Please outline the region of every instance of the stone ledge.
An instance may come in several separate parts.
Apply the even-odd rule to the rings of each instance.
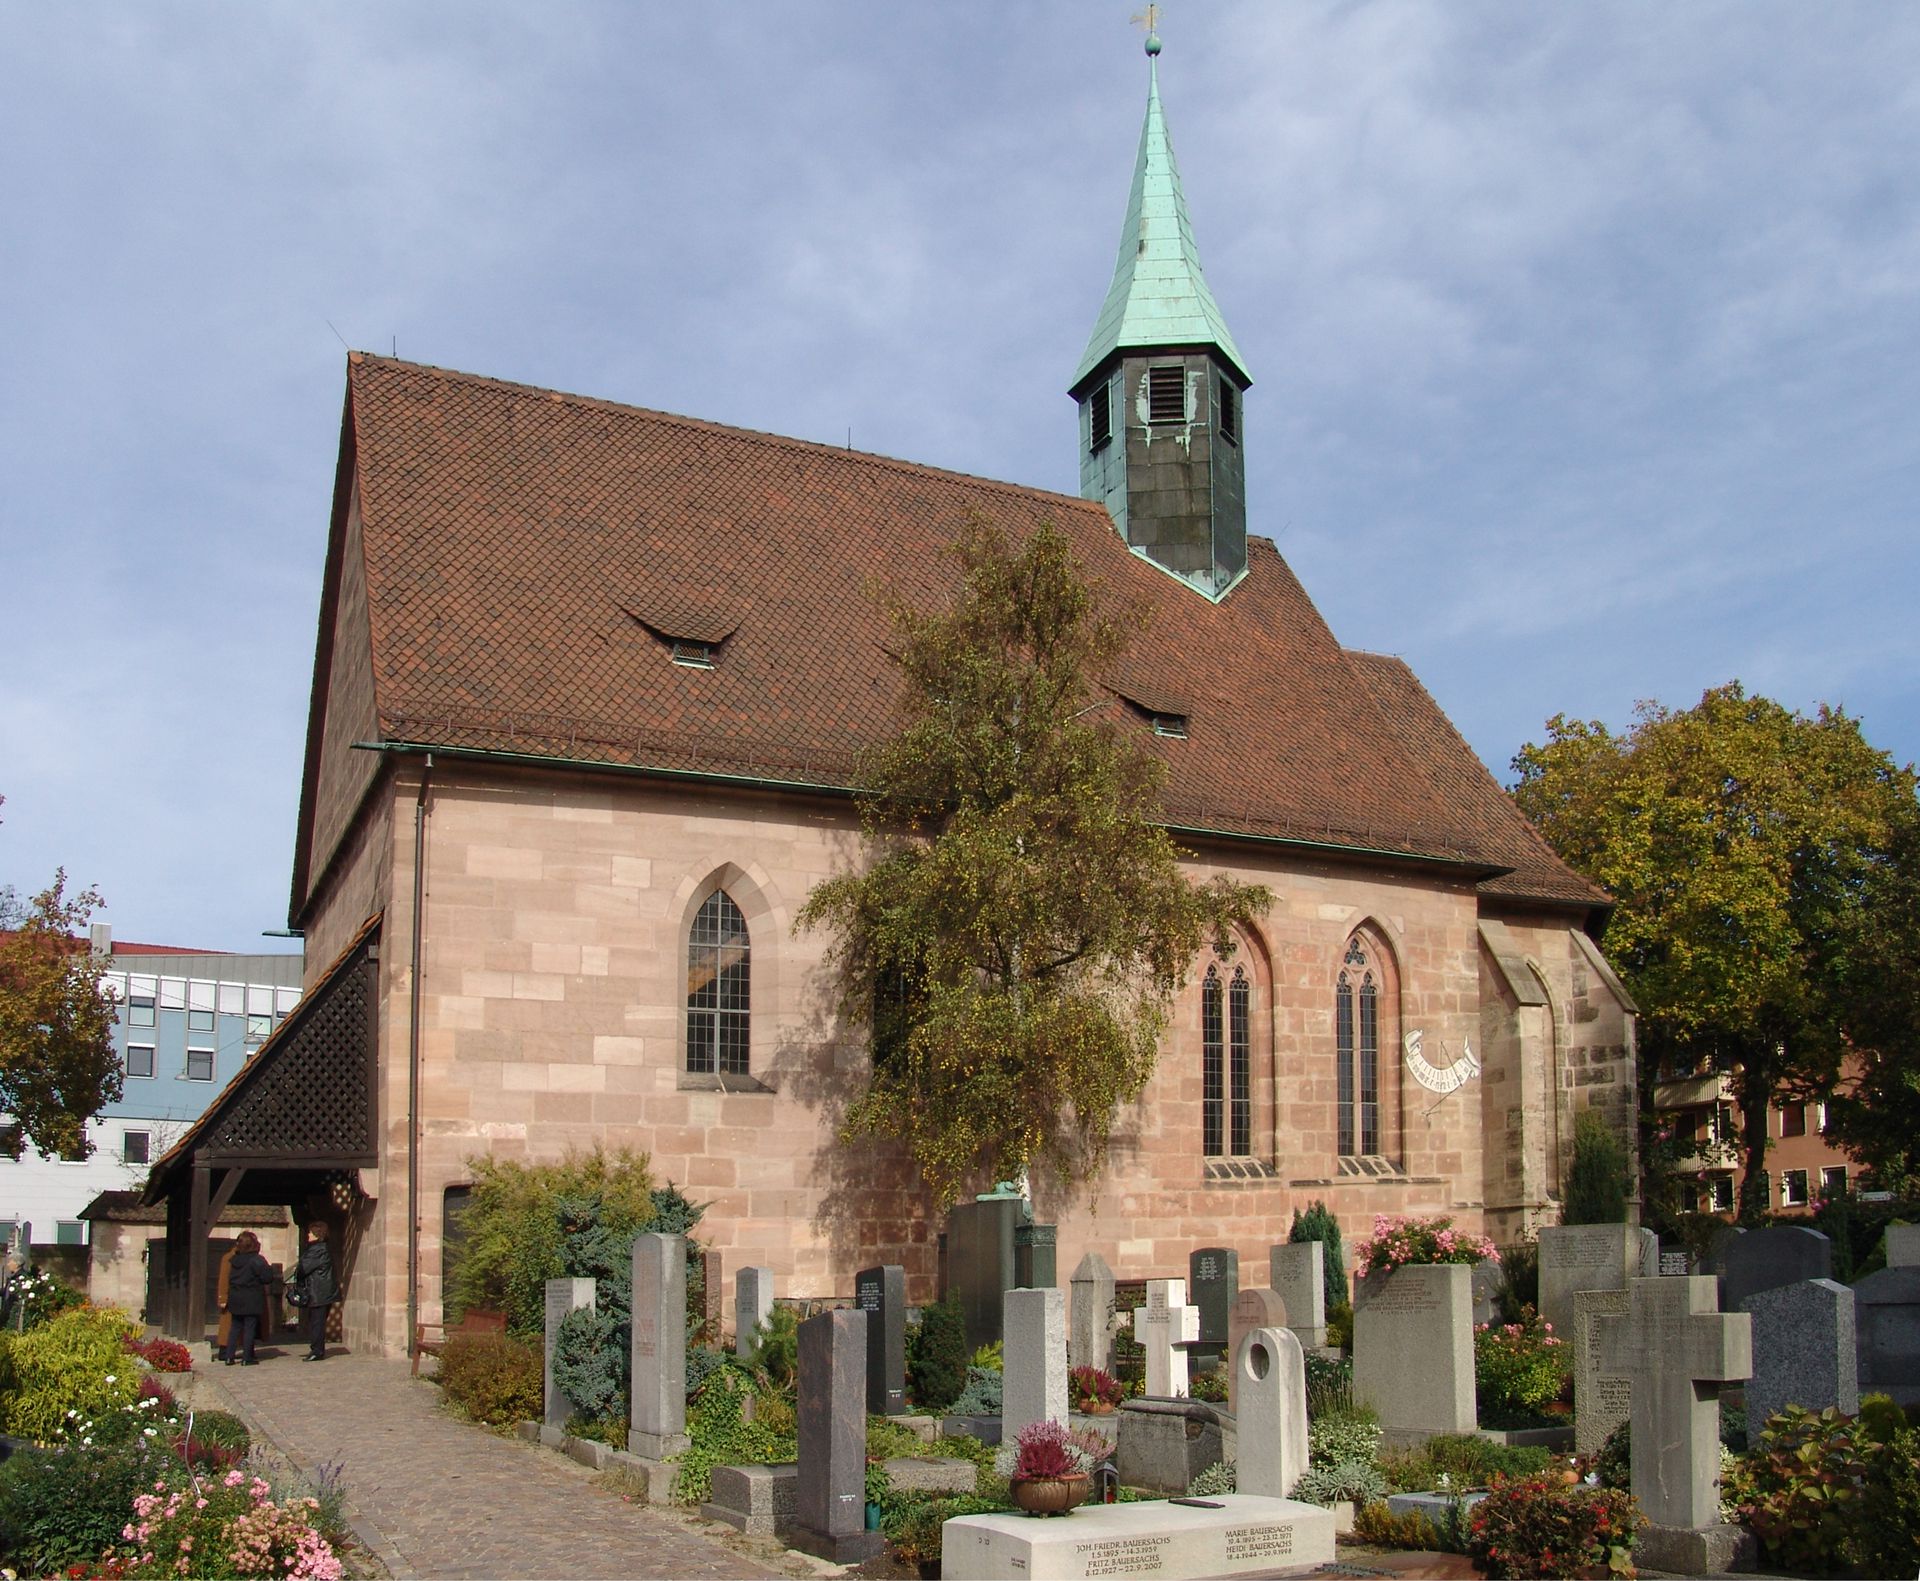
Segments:
[[[1085,1506],[1060,1519],[1033,1519],[1019,1514],[959,1517],[945,1524],[942,1574],[954,1581],[984,1581],[1018,1575],[1029,1581],[1062,1581],[1095,1575],[1149,1574],[1164,1581],[1254,1573],[1268,1576],[1328,1564],[1335,1559],[1334,1517],[1330,1511],[1295,1501],[1227,1493],[1193,1505],[1154,1501],[1120,1505]]]

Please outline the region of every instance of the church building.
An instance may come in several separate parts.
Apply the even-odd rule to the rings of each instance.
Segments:
[[[1244,455],[1262,439],[1250,372],[1203,274],[1154,80],[1112,280],[1068,390],[1077,407],[1078,498],[632,406],[352,352],[320,609],[289,913],[307,940],[304,999],[153,1174],[147,1198],[168,1201],[175,1327],[193,1328],[204,1227],[227,1202],[278,1201],[331,1221],[346,1264],[345,1339],[392,1354],[441,1314],[442,1239],[482,1156],[543,1160],[598,1145],[634,1147],[707,1209],[701,1228],[725,1270],[770,1265],[783,1295],[846,1295],[862,1266],[903,1263],[914,1301],[933,1295],[939,1218],[900,1152],[839,1142],[836,1124],[869,1055],[836,1019],[823,938],[792,926],[813,885],[861,860],[853,764],[893,728],[899,686],[873,581],[925,609],[952,599],[959,566],[944,548],[979,517],[1019,540],[1049,522],[1069,538],[1085,576],[1151,616],[1104,684],[1103,706],[1167,767],[1164,815],[1195,882],[1224,872],[1273,894],[1230,958],[1195,960],[1143,1102],[1123,1118],[1105,1175],[1079,1192],[1036,1180],[1036,1217],[1057,1224],[1059,1267],[1097,1249],[1122,1278],[1184,1275],[1192,1247],[1229,1244],[1257,1265],[1300,1207],[1321,1198],[1356,1237],[1381,1213],[1443,1213],[1504,1243],[1555,1219],[1576,1113],[1594,1106],[1630,1135],[1636,1085],[1632,1006],[1595,946],[1609,902],[1553,856],[1402,661],[1341,646],[1258,521],[1277,504],[1247,498]]]

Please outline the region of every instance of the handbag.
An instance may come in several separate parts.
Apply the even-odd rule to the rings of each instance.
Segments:
[[[296,1307],[303,1307],[308,1304],[303,1281],[297,1280],[289,1283],[286,1292],[286,1299],[289,1305]]]

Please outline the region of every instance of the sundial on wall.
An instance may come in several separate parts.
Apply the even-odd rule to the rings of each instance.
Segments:
[[[1482,1065],[1464,1039],[1460,1054],[1445,1066],[1437,1066],[1426,1058],[1423,1047],[1423,1032],[1416,1029],[1406,1033],[1404,1039],[1404,1060],[1407,1070],[1420,1085],[1437,1094],[1442,1100],[1458,1090],[1481,1072]]]

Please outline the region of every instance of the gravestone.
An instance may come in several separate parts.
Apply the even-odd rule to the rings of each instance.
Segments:
[[[1225,1355],[1228,1342],[1228,1329],[1233,1300],[1239,1289],[1238,1250],[1225,1247],[1209,1247],[1194,1250],[1189,1256],[1189,1289],[1191,1302],[1200,1311],[1200,1332],[1197,1339],[1218,1350],[1202,1352],[1203,1356]]]
[[[1601,1366],[1597,1320],[1604,1317],[1625,1317],[1629,1309],[1629,1293],[1624,1289],[1615,1291],[1579,1291],[1574,1296],[1573,1346],[1575,1397],[1575,1451],[1581,1455],[1597,1454],[1609,1435],[1631,1416],[1631,1383],[1629,1377],[1607,1373]]]
[[[792,1543],[805,1551],[838,1564],[859,1563],[881,1551],[885,1539],[864,1529],[866,1446],[866,1350],[869,1315],[857,1309],[838,1309],[821,1314],[800,1324],[797,1369],[797,1482]]]
[[[956,1205],[949,1213],[947,1239],[947,1277],[949,1293],[958,1299],[966,1331],[966,1344],[973,1349],[1001,1340],[1002,1298],[1006,1290],[1017,1287],[1013,1233],[1024,1220],[1024,1201],[1016,1196],[994,1196]]]
[[[722,1254],[716,1250],[706,1250],[700,1255],[702,1326],[700,1343],[717,1349],[723,1342],[724,1306],[724,1279]]]
[[[1437,1434],[1467,1434],[1476,1431],[1475,1377],[1469,1267],[1460,1264],[1402,1266],[1384,1277],[1369,1274],[1354,1318],[1353,1397],[1376,1410],[1388,1447],[1411,1446]]]
[[[1885,1265],[1890,1268],[1920,1266],[1920,1225],[1890,1224],[1885,1233]]]
[[[591,1309],[596,1305],[596,1282],[590,1278],[559,1278],[547,1280],[545,1286],[544,1355],[544,1424],[563,1429],[573,1412],[573,1405],[557,1387],[554,1376],[554,1364],[560,1324],[569,1313],[583,1307]]]
[[[867,1409],[871,1414],[894,1415],[904,1414],[906,1298],[904,1268],[895,1264],[860,1270],[855,1279],[855,1307],[867,1314],[866,1347]]]
[[[1750,1442],[1757,1440],[1768,1418],[1792,1403],[1816,1411],[1832,1406],[1851,1416],[1859,1412],[1854,1291],[1833,1281],[1822,1278],[1779,1287],[1747,1298],[1744,1310],[1752,1316],[1752,1375],[1745,1390]]]
[[[1573,1295],[1580,1290],[1626,1290],[1629,1278],[1655,1275],[1658,1269],[1658,1242],[1653,1232],[1621,1223],[1543,1227],[1538,1233],[1538,1313],[1563,1338],[1571,1333],[1574,1315]]]
[[[1920,1267],[1905,1266],[1882,1269],[1854,1283],[1859,1390],[1863,1393],[1885,1393],[1902,1405],[1920,1403]]]
[[[1683,1277],[1689,1274],[1689,1257],[1685,1251],[1672,1251],[1662,1250],[1659,1254],[1659,1275],[1663,1277]]]
[[[1148,1397],[1169,1398],[1187,1394],[1189,1386],[1188,1353],[1177,1346],[1199,1338],[1200,1313],[1186,1302],[1186,1282],[1180,1279],[1147,1280],[1147,1304],[1134,1313],[1134,1334],[1145,1356],[1145,1392]]]
[[[743,1268],[736,1277],[735,1323],[736,1327],[735,1349],[738,1356],[745,1357],[753,1350],[755,1332],[761,1324],[770,1322],[774,1304],[774,1277],[772,1268],[761,1266]]]
[[[1254,1331],[1265,1328],[1288,1328],[1288,1312],[1284,1302],[1276,1291],[1258,1287],[1240,1290],[1229,1315],[1227,1355],[1238,1358],[1244,1338]],[[1240,1368],[1231,1365],[1228,1369],[1229,1409],[1238,1414]]]
[[[1084,1507],[1064,1519],[1035,1519],[1018,1513],[959,1516],[945,1523],[941,1574],[949,1581],[1002,1581],[1015,1576],[1039,1581],[1086,1577],[1151,1577],[1158,1581],[1242,1575],[1311,1574],[1336,1559],[1333,1512],[1296,1501],[1232,1493],[1185,1505],[1164,1500]]]
[[[1598,1318],[1600,1368],[1609,1375],[1629,1377],[1632,1390],[1632,1492],[1655,1529],[1645,1535],[1635,1553],[1648,1567],[1697,1573],[1717,1561],[1712,1534],[1738,1530],[1720,1527],[1720,1386],[1745,1380],[1752,1372],[1751,1318],[1746,1313],[1722,1314],[1716,1308],[1716,1286],[1712,1276],[1657,1277],[1632,1280],[1626,1316]]]
[[[1051,1288],[1057,1285],[1057,1225],[1025,1223],[1016,1226],[1014,1233],[1015,1288]]]
[[[1305,1348],[1322,1348],[1326,1342],[1326,1309],[1324,1247],[1319,1240],[1274,1244],[1270,1252],[1270,1285],[1280,1296],[1289,1315],[1289,1325]]]
[[[1707,1271],[1719,1277],[1720,1311],[1728,1313],[1740,1311],[1748,1298],[1763,1291],[1806,1280],[1831,1278],[1831,1243],[1824,1234],[1804,1227],[1785,1226],[1748,1230],[1728,1227],[1714,1237]]]
[[[1116,1444],[1115,1465],[1122,1485],[1185,1496],[1194,1478],[1213,1465],[1237,1461],[1237,1427],[1223,1405],[1187,1399],[1157,1399],[1146,1397],[1124,1400],[1114,1419]]]
[[[1111,1323],[1114,1306],[1114,1278],[1111,1268],[1097,1252],[1088,1251],[1076,1267],[1071,1280],[1071,1364],[1107,1370],[1111,1357]]]
[[[1505,1276],[1500,1264],[1490,1259],[1470,1265],[1470,1290],[1472,1318],[1476,1326],[1493,1323],[1499,1315],[1499,1297],[1505,1282]]]
[[[687,1302],[685,1243],[681,1237],[649,1233],[635,1237],[632,1250],[631,1409],[628,1451],[648,1460],[663,1460],[690,1447],[685,1428]]]
[[[1304,1352],[1296,1336],[1284,1326],[1257,1327],[1242,1339],[1233,1353],[1232,1374],[1238,1398],[1236,1491],[1286,1499],[1307,1467],[1309,1454]]]
[[[1004,1317],[1002,1443],[1012,1443],[1021,1429],[1038,1420],[1069,1421],[1065,1295],[1057,1289],[1017,1289],[1006,1292]]]

